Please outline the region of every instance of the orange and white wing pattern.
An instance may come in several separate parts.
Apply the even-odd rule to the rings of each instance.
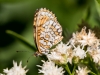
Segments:
[[[58,23],[57,19],[54,14],[45,8],[42,8],[36,11],[38,12],[35,13],[34,22],[33,27],[34,25],[34,35],[36,46],[37,44],[38,51],[40,54],[44,54],[48,52],[49,52],[49,48],[50,48],[54,45],[55,45],[61,41],[63,37],[62,36],[62,28],[60,24]]]

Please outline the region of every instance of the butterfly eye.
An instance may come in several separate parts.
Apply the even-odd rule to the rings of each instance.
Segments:
[[[44,54],[48,53],[50,48],[54,45],[55,45],[61,41],[63,37],[62,36],[62,28],[58,21],[57,20],[54,14],[50,11],[45,8],[43,8],[39,9],[35,14],[34,21],[34,27],[33,25],[34,29],[34,36],[36,44],[38,51],[37,53]]]

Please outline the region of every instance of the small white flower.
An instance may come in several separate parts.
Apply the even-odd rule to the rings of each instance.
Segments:
[[[63,55],[60,53],[53,51],[54,52],[50,52],[52,53],[47,55],[48,59],[53,61],[59,64],[66,64],[67,62],[66,57],[67,59],[66,55]]]
[[[43,73],[43,75],[64,75],[64,72],[62,67],[57,67],[59,66],[55,65],[55,63],[51,61],[46,61],[46,62],[42,60],[43,64],[42,66],[38,65],[36,65],[42,69],[39,69],[39,73]]]
[[[62,42],[56,46],[56,51],[62,54],[66,54],[67,50],[70,46],[68,46]]]
[[[78,66],[78,70],[76,70],[76,75],[88,75],[89,71],[90,72],[87,68],[88,67],[83,68],[83,67]]]
[[[99,47],[95,48],[93,48],[93,45],[92,47],[88,47],[88,50],[87,51],[92,58],[95,63],[99,63],[100,61],[100,48]]]
[[[98,41],[98,40],[95,36],[95,35],[90,29],[88,33],[86,33],[86,27],[85,27],[83,28],[82,28],[81,32],[79,32],[73,33],[73,37],[71,38],[69,42],[73,45],[80,44],[84,46],[87,45],[91,46],[92,45]]]
[[[68,61],[71,65],[72,64],[72,60],[74,56],[74,54],[72,48],[68,48],[70,49],[67,49],[67,54],[66,52],[67,59],[67,63]]]
[[[48,59],[53,61],[59,64],[65,64],[70,61],[71,63],[72,59],[73,58],[69,57],[73,55],[70,55],[72,51],[71,50],[71,46],[67,46],[67,44],[63,44],[61,41],[61,43],[57,45],[55,49],[52,49],[50,54],[47,54]],[[68,60],[67,61],[67,59],[68,59]]]
[[[80,32],[73,33],[72,37],[73,36],[70,40],[71,41],[69,41],[71,45],[80,44],[80,42],[78,41],[82,40],[82,37],[87,35],[86,31],[86,27],[82,28],[81,32]]]
[[[90,30],[89,30],[88,34],[84,36],[82,36],[82,40],[80,40],[78,41],[84,45],[88,45],[91,46],[95,43],[96,43],[98,39],[96,38],[94,33]]]
[[[24,69],[27,67],[25,66],[23,69],[22,66],[22,62],[20,62],[19,66],[17,66],[17,62],[13,61],[13,65],[15,65],[10,69],[8,71],[8,68],[4,69],[4,71],[3,72],[7,75],[27,75],[25,74],[29,71]]]
[[[84,59],[85,56],[86,58],[86,54],[85,50],[83,50],[80,46],[79,44],[73,51],[73,55],[80,58],[80,59]]]

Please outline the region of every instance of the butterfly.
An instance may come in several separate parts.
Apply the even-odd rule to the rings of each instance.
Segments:
[[[33,25],[34,29],[34,37],[36,46],[38,50],[38,52],[36,53],[41,54],[45,54],[49,52],[51,50],[49,50],[52,46],[57,44],[58,43],[63,39],[62,32],[62,28],[58,21],[57,22],[57,18],[55,16],[55,14],[54,14],[50,11],[45,8],[39,8],[41,9],[37,10],[34,16],[34,21]]]

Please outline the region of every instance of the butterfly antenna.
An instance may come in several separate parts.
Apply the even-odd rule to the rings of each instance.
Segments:
[[[18,50],[15,52],[30,52],[33,53],[30,51],[22,51]]]
[[[33,54],[29,56],[27,60],[27,64],[31,56],[33,56]]]

